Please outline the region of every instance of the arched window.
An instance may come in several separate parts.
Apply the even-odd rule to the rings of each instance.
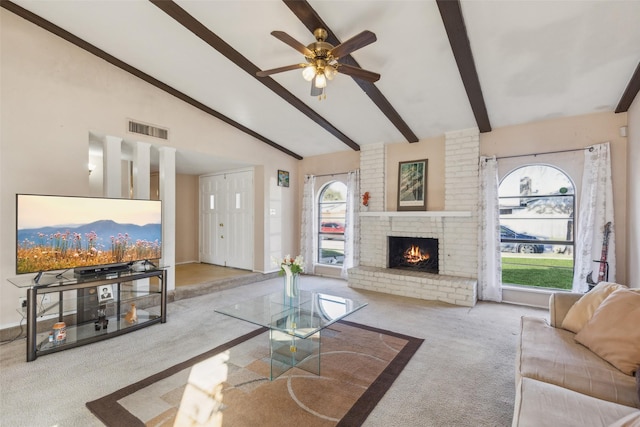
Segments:
[[[501,244],[502,260],[502,283],[549,288],[571,289],[572,285],[574,259],[573,255],[575,188],[572,181],[563,171],[548,165],[537,164],[517,168],[505,176],[499,186]]]
[[[345,243],[344,238],[347,187],[344,183],[337,181],[333,181],[326,184],[321,190],[319,194],[318,207],[319,218],[318,223],[318,264],[340,266],[343,264]]]

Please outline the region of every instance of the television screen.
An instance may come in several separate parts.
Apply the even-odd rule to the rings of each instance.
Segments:
[[[18,194],[16,202],[17,236],[16,272],[19,274],[126,263],[144,260],[155,260],[161,257],[162,228],[161,223],[162,206],[160,201],[62,196]]]

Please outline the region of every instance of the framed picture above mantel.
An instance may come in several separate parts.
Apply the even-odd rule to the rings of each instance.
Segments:
[[[427,169],[428,159],[400,162],[398,170],[398,190],[397,211],[422,211],[426,210],[427,184]]]

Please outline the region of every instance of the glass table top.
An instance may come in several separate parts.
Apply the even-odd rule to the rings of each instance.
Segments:
[[[351,299],[328,294],[321,292],[299,290],[298,296],[288,297],[283,291],[257,297],[221,308],[216,309],[213,311],[275,330],[281,331],[299,338],[306,338],[314,334],[341,319],[366,306],[367,304]]]

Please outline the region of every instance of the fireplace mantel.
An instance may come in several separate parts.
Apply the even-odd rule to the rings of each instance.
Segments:
[[[370,212],[366,212],[360,212],[360,217],[404,217],[408,218],[415,217],[471,217],[471,211],[388,211]]]

